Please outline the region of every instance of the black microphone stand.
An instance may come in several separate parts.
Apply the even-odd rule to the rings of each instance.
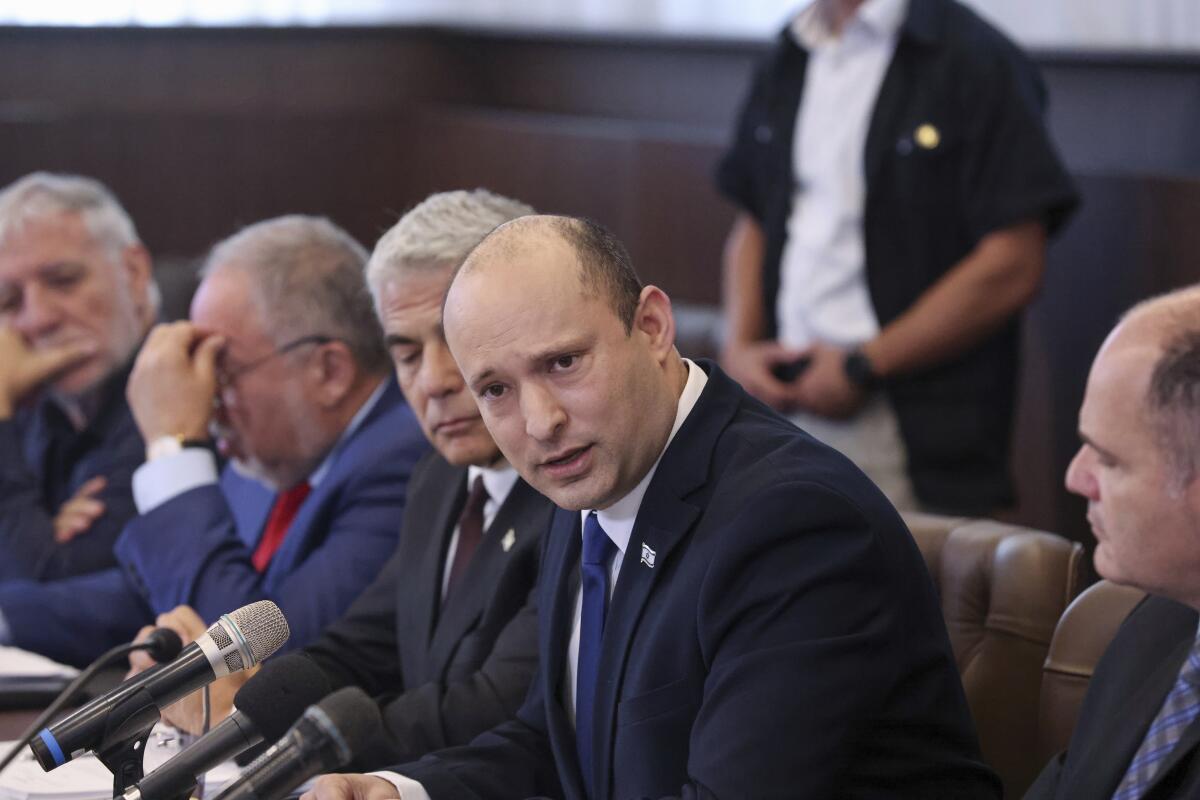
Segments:
[[[102,745],[96,752],[99,759],[114,774],[114,796],[120,796],[127,786],[140,780],[143,774],[142,760],[146,741],[153,726],[159,720],[159,711],[152,698],[144,690],[133,695],[115,708],[106,721],[106,733]],[[79,691],[102,669],[135,651],[146,650],[158,661],[169,661],[179,654],[183,644],[176,633],[165,629],[158,629],[143,641],[119,645],[108,650],[76,677],[37,718],[14,744],[12,748],[0,761],[0,773],[4,770],[60,710],[75,698]]]

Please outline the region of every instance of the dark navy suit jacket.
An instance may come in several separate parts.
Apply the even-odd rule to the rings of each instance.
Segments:
[[[96,415],[83,431],[74,431],[62,412],[47,398],[9,420],[0,421],[0,582],[15,579],[50,580],[106,569],[116,563],[112,548],[127,521],[137,514],[131,492],[131,475],[144,459],[144,445],[125,398],[125,387],[129,371],[127,367],[107,379],[100,390],[102,398]],[[60,507],[88,480],[103,475],[107,484],[96,497],[105,504],[105,513],[84,533],[63,544],[55,543],[53,521]]]
[[[1026,795],[1026,800],[1083,800],[1111,798],[1175,682],[1197,634],[1198,611],[1160,596],[1150,596],[1137,606],[1123,624],[1094,671],[1068,750],[1051,760]],[[1187,727],[1144,796],[1144,800],[1178,800],[1200,797],[1200,718]]]
[[[275,498],[273,492],[225,467],[218,485],[202,486],[183,493],[130,522],[117,544],[118,568],[47,584],[13,582],[0,585],[0,608],[11,630],[14,645],[72,664],[85,664],[109,646],[128,640],[157,615],[183,603],[193,606],[206,621],[261,598],[278,603],[292,630],[286,649],[303,646],[340,615],[377,574],[397,544],[409,475],[428,445],[413,414],[390,378],[386,390],[355,432],[339,447],[328,473],[304,501],[283,543],[262,575],[249,561]]]
[[[642,503],[608,610],[595,708],[593,798],[707,797],[796,798],[998,798],[1001,785],[982,763],[933,585],[911,536],[887,500],[852,464],[752,398],[712,364],[703,364],[710,378],[698,402],[665,452]],[[546,540],[539,586],[539,674],[518,717],[459,747],[396,769],[422,782],[435,798],[585,797],[572,726],[561,700],[577,585],[581,534],[578,512],[558,511]],[[643,559],[644,547],[654,551],[653,566]]]
[[[442,581],[447,551],[467,496],[467,468],[452,466],[435,451],[424,458],[414,474],[404,520],[402,542],[374,583],[353,603],[345,616],[326,630],[306,651],[324,670],[334,689],[356,684],[378,698],[390,736],[372,753],[357,753],[356,764],[363,770],[418,757],[451,744],[461,744],[515,714],[526,694],[537,664],[537,614],[532,602],[543,536],[555,507],[523,481],[517,481],[501,505],[459,583],[442,602]]]

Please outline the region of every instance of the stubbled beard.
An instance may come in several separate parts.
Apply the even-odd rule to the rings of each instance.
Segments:
[[[256,459],[244,459],[236,458],[229,461],[230,465],[236,473],[243,477],[259,483],[275,492],[282,491],[275,479],[264,466]]]

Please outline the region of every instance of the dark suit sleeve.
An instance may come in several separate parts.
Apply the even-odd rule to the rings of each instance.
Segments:
[[[398,656],[396,633],[396,608],[399,576],[403,563],[404,553],[397,549],[374,581],[352,604],[343,617],[327,628],[315,642],[305,648],[305,652],[321,667],[330,681],[333,691],[353,684],[373,696],[378,696],[404,683]]]
[[[120,569],[110,569],[47,583],[15,581],[0,584],[0,609],[10,630],[13,645],[44,655],[62,663],[83,667],[109,648],[131,640],[142,626],[153,622],[154,615]]]
[[[291,630],[287,650],[311,641],[324,625],[337,618],[395,546],[401,500],[390,486],[365,487],[376,490],[355,493],[356,500],[330,519],[328,537],[290,574],[271,587],[251,562],[252,552],[237,535],[233,517],[220,490],[214,485],[185,492],[134,521],[117,544],[118,559],[141,577],[150,605],[160,614],[180,605],[191,605],[206,622],[256,600],[272,600],[282,609]]]
[[[432,799],[451,798],[458,800],[498,800],[502,798],[559,797],[563,795],[546,731],[542,682],[535,675],[528,695],[516,717],[479,736],[466,747],[449,748],[415,762],[390,768],[421,783]]]
[[[535,590],[532,590],[525,606],[504,627],[480,668],[462,680],[450,682],[430,682],[410,689],[384,704],[385,721],[396,743],[398,760],[414,759],[451,744],[465,742],[503,721],[512,718],[524,700],[537,663],[537,620]]]
[[[319,544],[289,574],[271,584],[251,563],[252,552],[238,535],[228,502],[217,485],[200,487],[181,494],[131,522],[116,546],[118,560],[142,579],[150,605],[160,614],[182,604],[191,605],[207,622],[250,602],[266,599],[276,602],[288,621],[291,635],[283,651],[303,646],[315,639],[322,628],[338,618],[376,575],[395,548],[408,477],[423,448],[412,447],[401,452],[391,451],[389,457],[361,471],[337,490],[324,519],[312,523],[327,528]]]
[[[1057,755],[1049,761],[1033,784],[1024,795],[1024,800],[1053,800],[1056,796],[1065,761],[1065,752]]]
[[[0,581],[24,579],[43,581],[99,570],[114,565],[113,545],[125,524],[135,513],[131,490],[131,474],[141,461],[140,438],[135,442],[112,441],[103,452],[95,454],[76,479],[74,489],[90,478],[100,475],[106,478],[106,487],[96,496],[105,506],[105,512],[86,532],[63,544],[55,543],[53,519],[58,509],[46,508],[39,478],[23,460],[21,438],[14,420],[1,420],[0,425],[0,501]]]

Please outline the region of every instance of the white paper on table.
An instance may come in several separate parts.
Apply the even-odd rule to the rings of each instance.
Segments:
[[[72,667],[58,663],[41,655],[14,647],[0,646],[0,684],[6,679],[18,679],[23,680],[53,678],[72,679],[80,672]]]
[[[27,750],[0,774],[0,800],[111,800],[113,775],[92,755],[81,756],[50,772],[44,771]],[[147,774],[177,754],[181,748],[178,734],[169,726],[157,725],[148,740],[143,766]],[[232,760],[222,763],[205,775],[204,797],[213,797],[237,778],[241,771]],[[13,742],[0,743],[0,755],[8,752]]]

